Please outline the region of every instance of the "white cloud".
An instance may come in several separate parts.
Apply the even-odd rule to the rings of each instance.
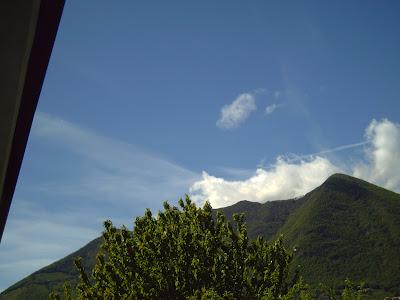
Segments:
[[[184,193],[193,182],[198,179],[199,175],[168,160],[136,146],[103,136],[84,128],[44,113],[37,113],[32,132],[34,138],[50,141],[53,145],[57,144],[77,156],[75,163],[79,165],[78,161],[82,160],[81,170],[75,170],[77,176],[70,178],[64,178],[64,182],[50,182],[37,187],[54,194],[66,194],[91,197],[98,196],[96,201],[106,201],[132,203],[132,201],[142,201],[148,205],[152,202],[157,202],[177,196],[177,194]]]
[[[224,207],[235,203],[242,200],[246,200],[260,202],[264,202],[274,200],[282,200],[296,197],[304,194],[321,184],[321,182],[331,175],[341,171],[325,158],[320,157],[316,157],[308,161],[304,160],[297,164],[288,163],[281,158],[277,159],[276,163],[271,169],[267,170],[259,168],[255,172],[250,178],[240,181],[229,181],[215,177],[203,172],[203,178],[192,186],[191,191],[194,200],[201,204],[208,200],[214,208]]]
[[[369,147],[366,148],[366,162],[361,163],[356,166],[353,171],[354,176],[358,177],[377,184],[392,190],[400,190],[400,124],[394,123],[386,119],[379,121],[373,120],[367,128],[365,132],[366,139],[369,143]]]
[[[7,224],[0,247],[0,289],[5,288],[47,264],[66,255],[82,246],[87,242],[100,235],[102,222],[108,217],[117,224],[131,226],[134,217],[143,213],[146,206],[155,211],[161,208],[164,200],[175,201],[185,193],[196,180],[201,179],[200,175],[160,156],[130,144],[106,137],[72,123],[44,113],[36,112],[28,146]],[[29,164],[29,175],[25,172]]]
[[[275,104],[268,105],[265,109],[265,114],[267,114],[268,115],[273,113],[279,106],[278,104],[274,103]]]
[[[328,154],[341,151],[368,145],[371,142],[367,141],[363,141],[365,142],[354,143],[350,144],[342,145],[329,149],[322,150],[314,153],[303,155],[290,154],[285,156],[286,161],[290,162],[291,163],[293,162],[312,158],[316,156],[320,156],[326,154]]]
[[[273,166],[267,169],[259,168],[254,171],[225,168],[222,172],[236,180],[229,180],[203,172],[202,176],[184,168],[164,158],[129,144],[105,137],[66,121],[39,112],[36,116],[24,163],[30,162],[30,150],[36,143],[49,142],[36,149],[40,152],[45,146],[47,155],[56,144],[69,153],[73,153],[79,167],[74,173],[63,175],[61,181],[43,180],[32,182],[36,191],[29,189],[30,184],[19,184],[24,177],[24,166],[21,174],[0,250],[0,286],[4,288],[48,263],[74,250],[99,234],[99,229],[105,214],[113,220],[129,225],[126,221],[143,211],[144,207],[157,208],[162,200],[175,200],[177,196],[190,189],[194,200],[199,203],[209,200],[214,208],[231,205],[243,199],[261,202],[291,198],[303,195],[319,185],[331,174],[341,172],[356,176],[393,190],[400,192],[400,125],[385,119],[381,121],[373,120],[367,128],[364,142],[342,146],[305,156],[297,156],[293,159],[278,158]],[[343,170],[323,155],[329,153],[362,146],[366,147],[364,160]],[[41,177],[45,175],[47,168],[54,168],[51,172],[66,172],[67,164],[62,153],[57,152],[56,158],[46,157],[45,163],[38,163]],[[24,193],[29,201],[20,201],[20,193]],[[78,211],[72,211],[75,206]]]
[[[239,127],[250,115],[256,108],[255,97],[250,93],[243,93],[236,98],[231,104],[223,106],[221,110],[220,117],[216,124],[218,128],[227,129],[231,129]]]
[[[373,120],[367,128],[365,135],[366,141],[337,147],[319,152],[312,155],[300,156],[290,159],[279,157],[271,168],[267,169],[258,168],[253,175],[243,180],[227,180],[210,175],[203,171],[202,179],[194,183],[191,188],[191,193],[195,201],[200,204],[207,200],[216,208],[231,205],[242,200],[247,200],[259,202],[291,198],[301,196],[318,186],[331,175],[338,172],[350,174],[395,191],[400,191],[400,125],[385,119],[381,121]],[[344,169],[339,167],[326,158],[321,156],[326,154],[362,146],[366,147],[364,162],[359,162]]]

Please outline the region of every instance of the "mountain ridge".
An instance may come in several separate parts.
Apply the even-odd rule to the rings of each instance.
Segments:
[[[319,187],[306,195],[304,204],[289,217],[285,225],[281,227],[279,234],[283,234],[285,242],[289,245],[298,249],[293,262],[302,266],[301,271],[308,282],[328,281],[337,286],[348,276],[356,280],[365,280],[371,285],[396,290],[400,282],[400,274],[395,270],[400,270],[400,262],[397,249],[400,249],[400,221],[397,217],[400,213],[400,195],[364,181],[353,177],[342,175],[334,175],[327,180]]]
[[[228,219],[235,213],[245,213],[249,237],[254,238],[259,235],[271,241],[283,233],[285,244],[290,248],[296,248],[293,265],[300,265],[301,274],[314,286],[321,280],[335,287],[340,286],[346,277],[356,280],[366,280],[368,287],[380,291],[380,295],[393,295],[400,292],[400,259],[396,249],[400,249],[400,221],[397,217],[400,213],[400,195],[357,178],[342,174],[333,174],[318,187],[301,197],[295,199],[271,201],[260,203],[243,200],[233,205],[215,210],[224,212]],[[95,254],[101,242],[101,238],[97,238],[77,251],[58,261],[37,271],[11,286],[0,294],[0,299],[22,299],[25,294],[37,290],[39,295],[35,299],[48,299],[41,296],[51,289],[60,289],[62,282],[69,280],[74,284],[78,278],[72,262],[75,256],[82,256],[86,269],[90,269],[94,262]]]

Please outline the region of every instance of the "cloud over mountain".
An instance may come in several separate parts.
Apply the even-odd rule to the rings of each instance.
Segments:
[[[367,128],[365,132],[365,139],[370,142],[365,151],[366,161],[356,165],[353,171],[354,176],[358,177],[385,187],[392,190],[400,190],[400,124],[394,123],[386,119],[379,121],[374,119]]]
[[[204,171],[202,180],[196,182],[191,189],[195,201],[202,203],[207,199],[214,208],[224,207],[235,203],[242,200],[247,200],[260,202],[264,202],[274,200],[287,199],[302,195],[321,184],[322,180],[341,170],[334,165],[328,160],[319,156],[309,161],[303,160],[299,163],[289,163],[279,156],[275,164],[271,169],[267,170],[259,168],[255,171],[254,175],[247,179],[242,181],[230,181],[215,177]]]
[[[202,175],[202,179],[194,183],[191,188],[191,193],[197,203],[203,203],[207,200],[216,208],[231,205],[241,200],[247,200],[261,202],[291,198],[303,195],[320,184],[331,175],[338,172],[350,174],[395,191],[400,191],[400,155],[400,125],[384,119],[380,121],[372,120],[365,132],[365,142],[337,147],[332,150],[323,151],[318,155],[303,156],[299,159],[293,160],[278,157],[274,165],[267,169],[258,168],[252,176],[244,180],[228,180],[213,176],[204,171]],[[349,148],[356,146],[365,146],[365,157],[360,161],[344,169],[321,155]]]

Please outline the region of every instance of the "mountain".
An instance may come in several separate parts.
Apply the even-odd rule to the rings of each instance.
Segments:
[[[268,239],[274,239],[282,234],[286,245],[291,248],[296,249],[293,265],[300,266],[300,271],[306,282],[316,285],[321,282],[336,287],[341,286],[346,278],[350,278],[355,281],[365,281],[369,288],[386,292],[388,295],[400,294],[400,195],[364,181],[353,177],[341,174],[335,174],[327,179],[322,185],[299,199],[295,200],[275,201],[262,204],[243,201],[222,210],[228,215],[242,212],[246,213],[249,233],[250,238],[261,235]]]
[[[77,282],[79,275],[74,266],[74,259],[79,256],[84,258],[82,262],[86,270],[90,270],[94,266],[96,256],[102,241],[101,237],[99,237],[90,242],[86,245],[78,250],[60,260],[53,263],[37,271],[18,282],[7,289],[0,294],[0,300],[7,299],[8,300],[19,299],[35,299],[44,299],[48,300],[50,292],[55,290],[62,291],[64,282],[69,281],[73,287]]]
[[[325,282],[337,287],[347,276],[357,281],[363,280],[368,283],[370,287],[400,294],[400,195],[358,179],[343,175],[333,175],[324,184],[302,198],[303,204],[291,214],[278,233],[283,235],[287,244],[297,249],[294,263],[301,265],[301,273],[309,283]]]
[[[291,214],[303,203],[303,198],[298,199],[282,200],[267,202],[262,204],[260,203],[247,201],[245,200],[228,207],[217,209],[216,211],[220,210],[226,215],[229,220],[232,220],[232,215],[235,213],[244,213],[245,215],[249,238],[254,239],[258,236],[262,236],[268,240],[270,240],[275,237],[277,233],[286,222]]]
[[[260,235],[271,241],[283,233],[285,244],[290,248],[296,249],[293,265],[298,265],[305,280],[315,286],[321,282],[334,287],[339,287],[347,277],[357,281],[364,280],[368,288],[374,292],[368,299],[380,299],[400,292],[400,195],[356,178],[340,174],[335,174],[329,178],[319,187],[299,199],[273,201],[261,204],[248,201],[242,201],[231,206],[220,209],[229,217],[234,213],[245,213],[249,237],[253,238]],[[97,238],[76,252],[34,273],[10,287],[0,295],[0,299],[48,299],[49,290],[59,289],[67,279],[73,284],[77,281],[77,273],[73,265],[73,259],[77,256],[82,256],[87,269],[93,266],[95,255],[101,242],[101,238]]]

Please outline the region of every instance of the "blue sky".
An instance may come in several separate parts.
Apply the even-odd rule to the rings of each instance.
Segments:
[[[185,193],[190,193],[200,205],[208,198],[216,208],[244,199],[262,202],[299,196],[316,186],[334,172],[348,173],[397,191],[400,191],[400,178],[397,171],[400,167],[400,58],[400,3],[396,1],[335,1],[159,1],[72,1],[67,1],[45,81],[0,251],[0,290],[39,268],[75,250],[100,234],[102,221],[109,217],[117,224],[131,225],[131,220],[146,208],[159,209],[163,200],[174,201]]]

